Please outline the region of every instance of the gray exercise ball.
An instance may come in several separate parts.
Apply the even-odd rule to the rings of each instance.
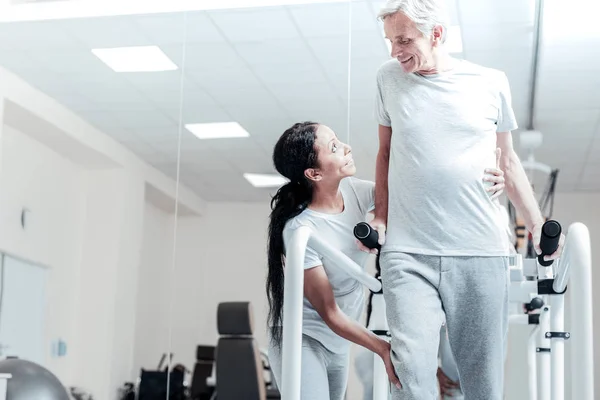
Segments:
[[[35,363],[25,360],[15,358],[0,361],[0,373],[8,373],[13,375],[8,381],[7,390],[7,400],[69,400],[70,398],[67,391],[55,375],[43,367]]]

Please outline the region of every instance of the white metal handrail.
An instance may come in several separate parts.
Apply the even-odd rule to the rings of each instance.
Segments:
[[[593,329],[592,290],[592,273],[591,246],[589,230],[584,224],[578,222],[570,225],[567,233],[563,252],[556,267],[555,280],[553,286],[554,291],[560,293],[564,291],[569,281],[571,324],[570,341],[572,366],[571,364],[572,399],[590,400],[594,399]],[[552,352],[559,358],[563,358],[563,340],[554,342]],[[555,363],[558,370],[553,376],[553,380],[564,373],[564,361]],[[553,312],[560,311],[556,318],[562,326],[564,319],[563,311],[554,306]],[[555,389],[558,391],[564,391],[564,383]],[[564,296],[559,296],[561,301],[560,308],[563,307]]]
[[[378,292],[381,288],[380,281],[371,276],[342,252],[336,249],[320,238],[314,230],[307,226],[303,226],[296,229],[287,245],[286,258],[284,290],[282,354],[282,386],[281,394],[283,400],[300,400],[302,320],[303,288],[303,267],[307,244],[329,261],[331,266],[335,268],[340,268],[373,291]]]

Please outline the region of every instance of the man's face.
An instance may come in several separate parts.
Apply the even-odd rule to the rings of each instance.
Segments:
[[[398,12],[389,16],[384,19],[384,30],[387,38],[391,43],[391,56],[399,61],[405,73],[417,72],[430,68],[433,61],[433,49],[435,44],[433,39],[433,35],[426,36],[419,30],[414,22],[401,12]]]

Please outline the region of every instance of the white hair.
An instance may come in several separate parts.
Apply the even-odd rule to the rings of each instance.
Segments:
[[[442,43],[446,41],[446,36],[449,25],[449,18],[446,7],[446,0],[387,0],[386,4],[382,7],[377,17],[382,20],[391,15],[401,12],[414,22],[419,30],[426,36],[431,34],[435,26],[440,25],[443,27]]]

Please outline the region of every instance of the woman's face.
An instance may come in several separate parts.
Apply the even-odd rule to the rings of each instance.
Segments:
[[[315,169],[316,176],[320,176],[320,181],[339,181],[345,177],[352,176],[356,173],[356,169],[353,158],[350,146],[341,142],[330,128],[324,125],[319,125],[316,133],[315,144],[319,168]]]

